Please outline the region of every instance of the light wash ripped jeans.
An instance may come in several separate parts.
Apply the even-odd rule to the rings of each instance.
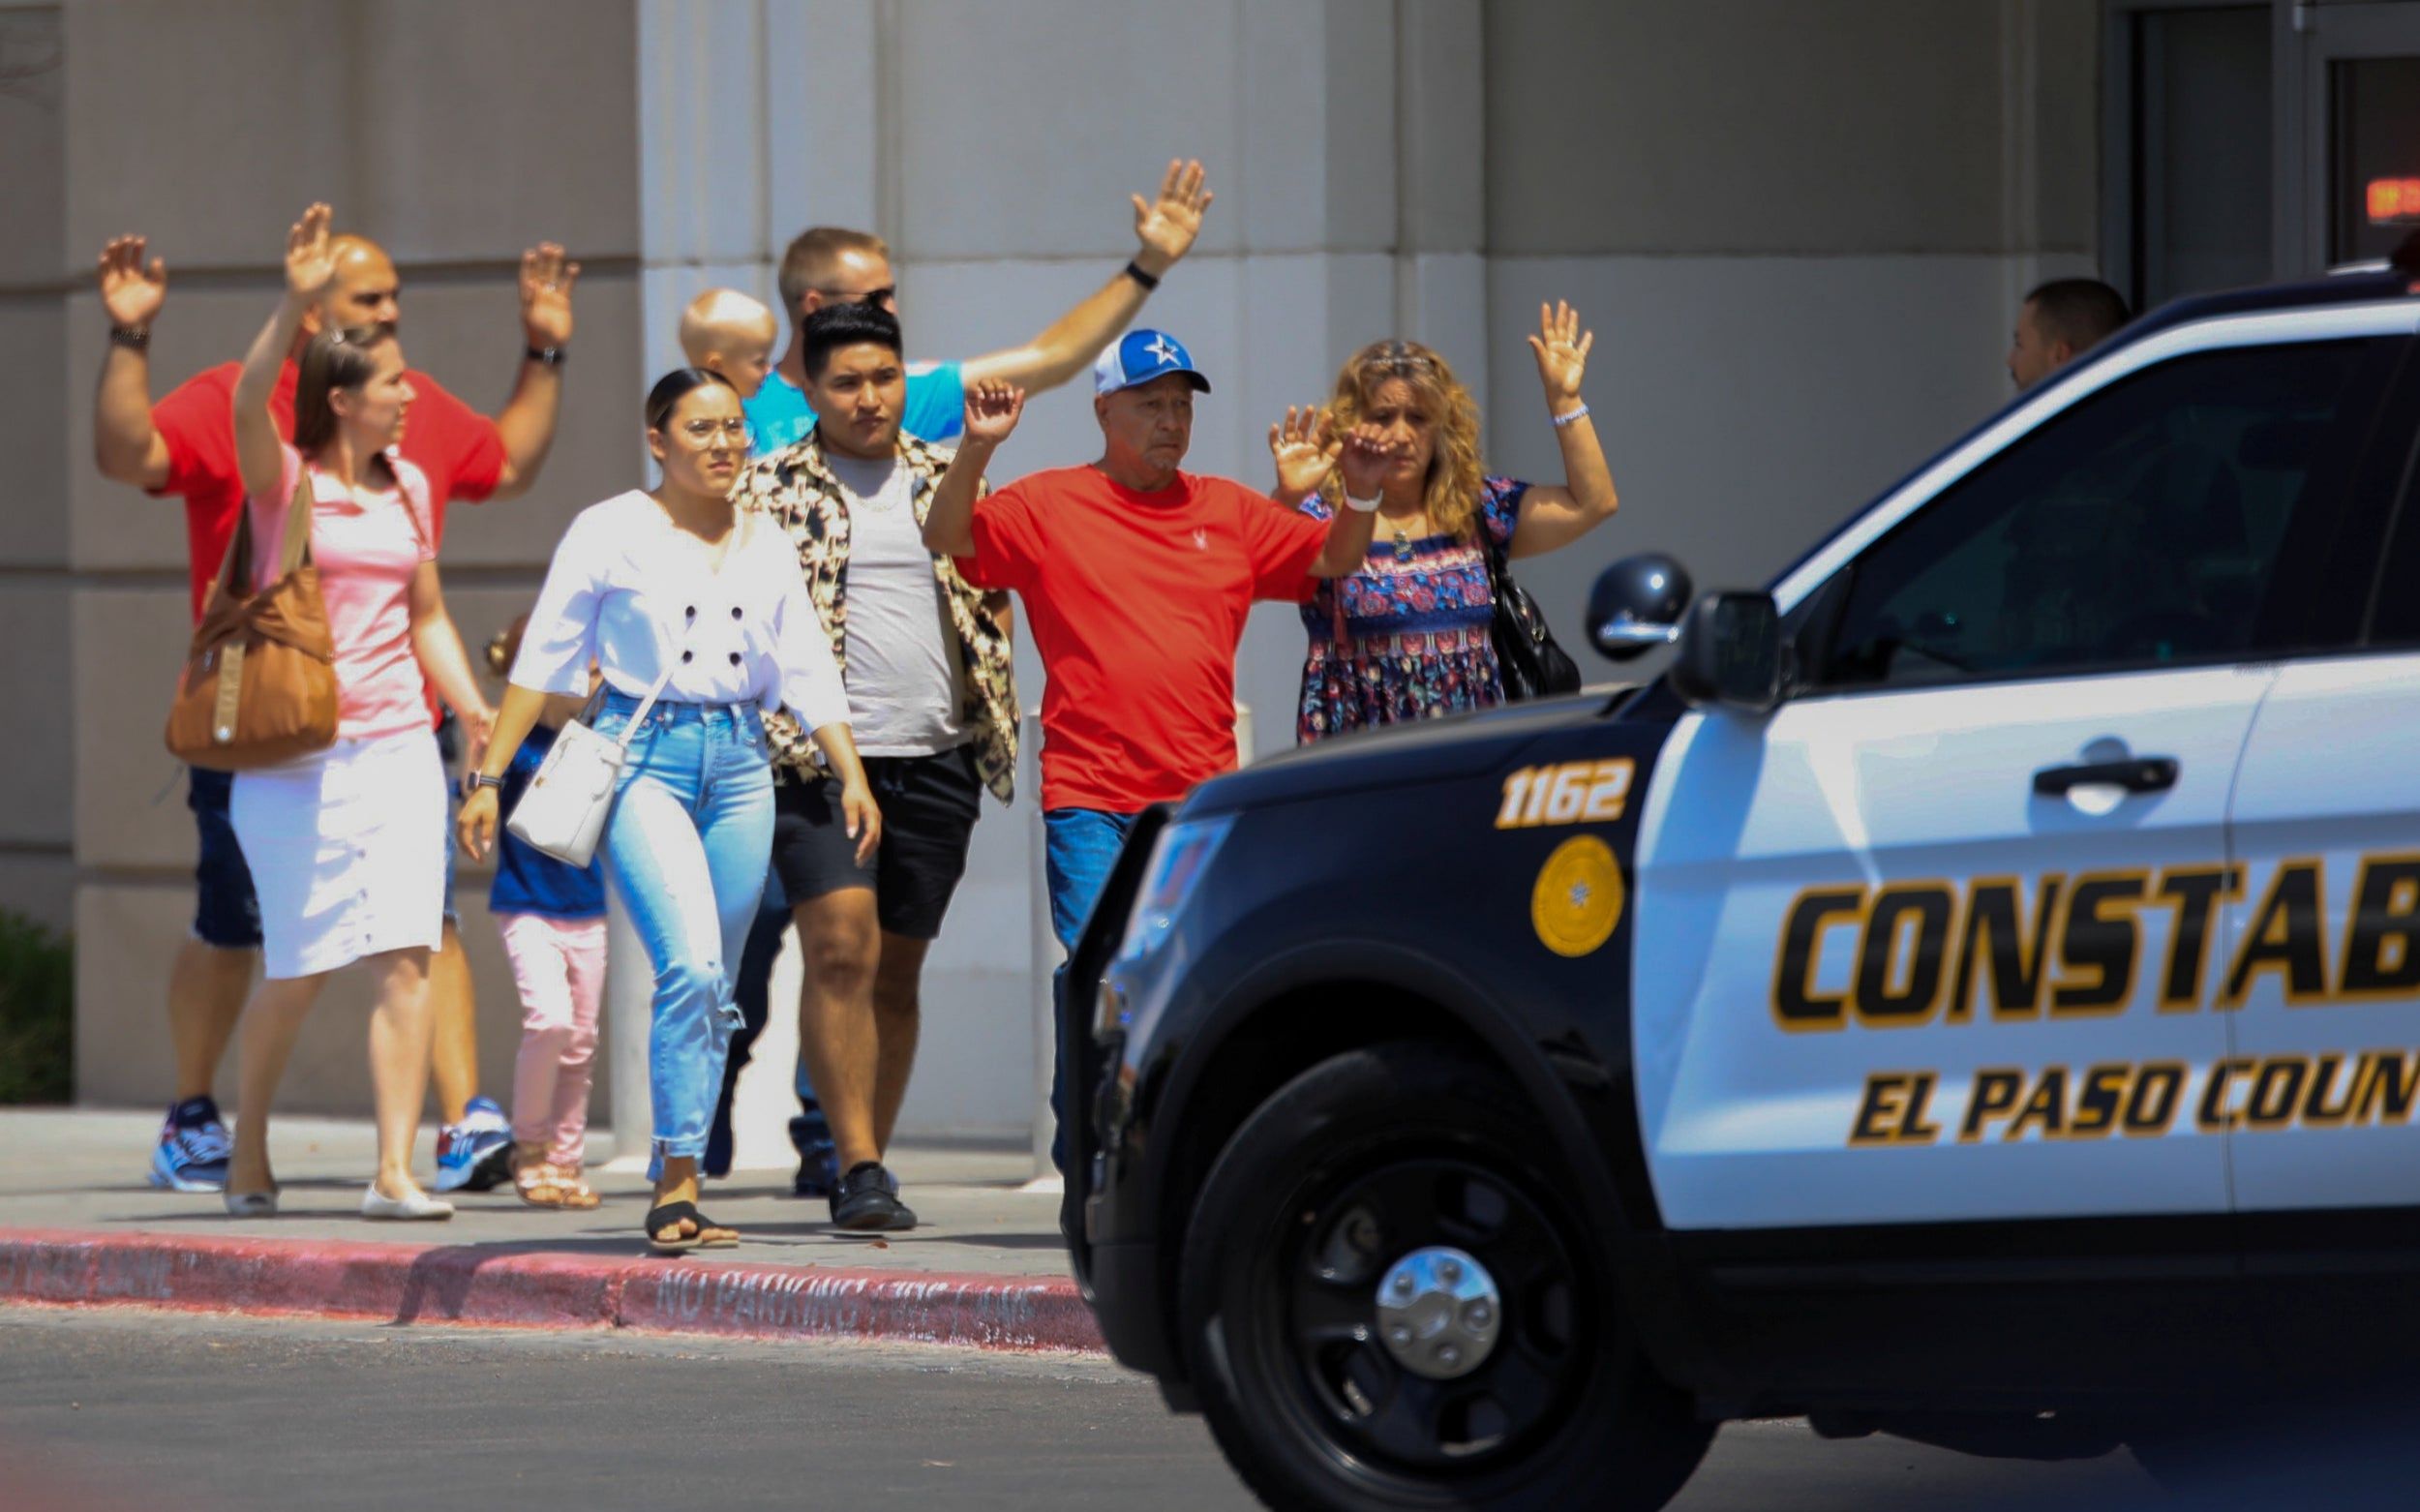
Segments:
[[[607,881],[646,946],[653,973],[650,1064],[653,1132],[650,1178],[660,1175],[663,1159],[704,1156],[733,1030],[742,1018],[734,1001],[734,983],[768,870],[774,820],[769,751],[759,711],[753,707],[657,703],[632,741],[599,847]],[[593,726],[600,734],[620,738],[639,701],[609,690]]]

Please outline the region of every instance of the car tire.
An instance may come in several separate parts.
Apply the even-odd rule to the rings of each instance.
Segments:
[[[1588,1507],[1641,1512],[1663,1506],[1693,1471],[1714,1431],[1647,1362],[1621,1324],[1609,1255],[1572,1177],[1511,1085],[1463,1053],[1407,1042],[1339,1054],[1297,1076],[1248,1118],[1213,1164],[1189,1225],[1181,1261],[1178,1313],[1189,1375],[1217,1441],[1251,1489],[1278,1508]],[[1413,1275],[1465,1277],[1476,1297],[1424,1290],[1412,1299],[1429,1313],[1379,1312],[1380,1292]],[[1469,1319],[1495,1319],[1492,1339],[1450,1330]],[[1438,1362],[1452,1340],[1464,1346],[1449,1367]]]

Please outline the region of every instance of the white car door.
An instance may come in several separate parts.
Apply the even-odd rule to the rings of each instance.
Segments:
[[[2330,538],[2394,343],[2365,338],[2383,317],[2331,312],[2327,330],[2262,318],[2175,330],[2017,409],[1886,500],[1775,590],[1800,661],[1794,696],[1769,717],[1711,711],[1682,716],[1649,784],[1637,859],[1632,1045],[1649,1167],[1668,1225],[1710,1229],[2227,1211],[2229,1130],[2203,1115],[2204,1093],[2229,1055],[2224,1019],[2211,1008],[2231,875],[2225,821],[2238,760],[2310,601],[2301,541]]]
[[[2215,989],[2232,1035],[2215,1115],[2235,1131],[2236,1202],[2244,1211],[2420,1205],[2420,654],[2301,661],[2285,668],[2256,720],[2237,788],[2234,832],[2242,865],[2227,906],[2225,968]]]

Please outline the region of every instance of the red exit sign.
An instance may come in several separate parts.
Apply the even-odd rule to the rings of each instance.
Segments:
[[[2368,220],[2374,226],[2420,225],[2420,177],[2375,178],[2367,185],[2366,194]]]

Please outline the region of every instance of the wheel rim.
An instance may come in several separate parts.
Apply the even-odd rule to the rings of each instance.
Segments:
[[[1394,1160],[1330,1180],[1288,1210],[1300,1215],[1262,1279],[1275,1305],[1258,1310],[1291,1390],[1283,1392],[1292,1415],[1332,1457],[1425,1477],[1480,1473],[1514,1460],[1564,1419],[1593,1362],[1593,1321],[1565,1233],[1530,1193],[1508,1175],[1466,1157],[1431,1156]],[[1390,1329],[1406,1326],[1411,1339],[1390,1338]],[[1408,1294],[1397,1289],[1407,1274],[1414,1281]],[[1441,1341],[1460,1346],[1440,1359]]]

